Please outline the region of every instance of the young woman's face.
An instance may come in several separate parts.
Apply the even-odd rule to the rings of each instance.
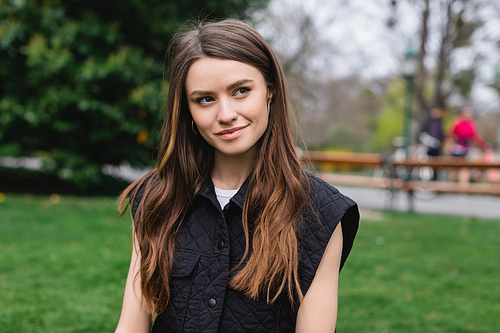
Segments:
[[[271,97],[263,76],[257,68],[237,61],[212,58],[200,58],[193,63],[188,72],[185,84],[185,89],[190,112],[200,135],[216,150],[216,154],[222,154],[228,156],[237,156],[255,153],[255,146],[266,130],[268,125],[268,115],[267,104]]]

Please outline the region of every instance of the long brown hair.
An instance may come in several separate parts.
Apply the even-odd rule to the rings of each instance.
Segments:
[[[273,303],[285,289],[292,304],[297,297],[300,301],[304,298],[299,285],[298,270],[299,258],[296,232],[298,219],[309,197],[309,185],[298,158],[293,144],[288,103],[286,93],[287,88],[283,72],[275,55],[266,41],[251,27],[243,22],[231,19],[218,22],[199,23],[191,30],[177,37],[172,45],[169,86],[162,140],[159,145],[157,168],[132,184],[120,195],[119,208],[122,214],[128,206],[123,207],[128,197],[133,201],[139,187],[148,179],[142,199],[139,204],[134,220],[134,226],[139,245],[141,261],[140,266],[141,290],[151,314],[162,312],[167,305],[170,295],[169,284],[174,256],[176,233],[194,197],[210,173],[213,163],[213,148],[191,130],[191,117],[187,104],[184,86],[189,67],[199,58],[210,57],[237,61],[254,66],[261,71],[269,88],[273,91],[268,127],[258,143],[259,147],[250,178],[244,204],[242,220],[246,244],[245,253],[237,269],[249,255],[248,261],[230,281],[231,286],[253,298],[264,294],[268,303]],[[248,244],[250,232],[252,236],[252,245]]]

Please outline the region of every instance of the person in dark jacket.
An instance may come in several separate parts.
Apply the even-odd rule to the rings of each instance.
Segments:
[[[446,111],[444,107],[439,107],[439,106],[431,109],[429,113],[424,119],[421,125],[419,133],[419,142],[423,144],[427,147],[427,155],[432,156],[441,156],[441,146],[445,138],[445,135],[443,129],[442,121],[445,115]]]
[[[172,45],[169,85],[162,138],[159,145],[157,168],[129,186],[120,196],[119,207],[122,215],[130,203],[133,219],[133,248],[122,311],[116,332],[334,332],[336,324],[339,273],[351,250],[358,226],[359,216],[357,205],[330,185],[303,170],[293,144],[285,78],[276,56],[266,41],[252,27],[238,20],[226,20],[218,22],[202,22],[178,37]]]

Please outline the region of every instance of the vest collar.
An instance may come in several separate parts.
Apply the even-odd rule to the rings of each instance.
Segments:
[[[212,180],[209,175],[205,180],[200,190],[195,197],[199,195],[206,198],[210,200],[214,205],[219,206],[219,204],[215,193],[215,189]],[[232,202],[238,206],[242,211],[248,186],[250,180],[251,174],[250,174],[242,185],[238,191],[229,201]]]

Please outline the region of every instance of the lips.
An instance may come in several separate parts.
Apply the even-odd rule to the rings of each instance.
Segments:
[[[247,126],[242,126],[238,127],[235,127],[221,131],[215,134],[217,135],[223,139],[226,140],[232,140],[240,136],[243,132]]]

